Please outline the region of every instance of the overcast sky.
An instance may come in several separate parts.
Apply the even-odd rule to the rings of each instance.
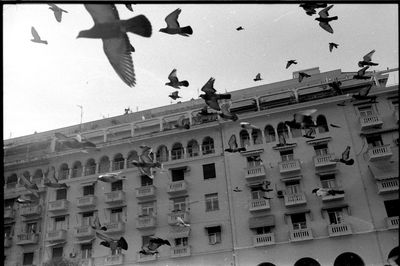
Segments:
[[[329,12],[331,16],[338,16],[339,20],[330,22],[335,34],[329,33],[320,28],[314,16],[309,16],[296,4],[133,4],[133,13],[123,5],[116,5],[121,19],[127,19],[143,13],[152,23],[153,33],[150,39],[128,33],[130,40],[136,51],[132,54],[136,76],[136,86],[132,88],[123,83],[111,67],[103,51],[101,40],[76,38],[80,30],[89,29],[93,24],[92,18],[82,4],[57,4],[67,11],[61,23],[57,22],[47,4],[20,4],[15,5],[3,5],[3,36],[4,96],[3,129],[4,139],[74,125],[80,123],[80,109],[77,105],[83,105],[83,122],[91,121],[123,114],[125,108],[142,110],[171,104],[172,100],[168,96],[174,89],[165,85],[173,68],[177,69],[178,78],[189,80],[190,86],[179,90],[183,101],[198,97],[200,89],[211,76],[215,78],[215,87],[219,92],[232,91],[268,83],[291,79],[293,71],[319,66],[322,72],[337,69],[344,71],[358,71],[357,63],[367,53],[374,49],[373,61],[380,64],[372,70],[398,67],[398,6],[393,4],[336,4]],[[181,26],[191,25],[194,32],[191,37],[163,34],[159,29],[165,27],[165,17],[177,8],[183,9],[178,20]],[[32,25],[42,38],[48,41],[48,45],[30,42]],[[330,53],[328,47],[329,42],[339,43],[339,48]],[[298,64],[284,69],[288,59],[297,59]],[[252,79],[260,72],[263,80],[256,83]],[[238,26],[243,26],[244,31],[235,31]]]

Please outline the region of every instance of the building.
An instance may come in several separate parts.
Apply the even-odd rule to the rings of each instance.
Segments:
[[[398,248],[399,215],[396,206],[398,202],[398,69],[371,73],[373,78],[365,80],[351,79],[354,74],[337,70],[320,73],[318,68],[303,70],[312,76],[299,83],[297,79],[298,72],[293,73],[293,79],[232,92],[232,111],[240,117],[238,122],[226,121],[214,114],[207,117],[197,116],[205,102],[200,99],[54,130],[4,141],[4,243],[5,265],[40,265],[53,257],[67,257],[83,266],[124,265],[317,265],[383,265]],[[295,112],[309,108],[317,109],[315,116],[317,127],[315,139],[304,138],[302,130],[290,130],[283,121],[292,119]],[[100,246],[93,229],[89,226],[95,217],[108,227],[107,235],[117,238],[123,235],[128,241],[129,249],[112,255],[110,249]],[[152,146],[157,161],[164,163],[162,169],[157,169],[154,180],[140,176],[139,170],[130,163],[140,154],[140,145]],[[83,137],[96,144],[97,149],[89,152],[62,148],[53,136],[57,132],[70,136],[80,132]],[[20,205],[14,201],[20,194],[30,194],[19,182],[23,174],[40,187],[40,204]],[[158,255],[144,256],[137,252],[153,236],[170,239],[171,247],[161,246]],[[43,173],[51,167],[55,168],[59,181],[68,185],[67,189],[54,189],[43,186]],[[377,95],[377,104],[366,101],[349,102],[349,95],[372,85],[370,95]],[[97,181],[98,174],[120,170],[127,179],[110,184]],[[344,189],[344,194],[319,198],[310,192],[316,187]],[[225,152],[229,138],[235,133],[239,146],[248,148],[245,152],[235,153]],[[340,157],[347,145],[351,147],[350,157],[356,162],[351,166],[332,160]],[[183,115],[192,127],[188,130],[175,128],[176,121]],[[340,80],[343,94],[336,93],[326,84]],[[246,121],[260,128],[251,130],[243,129],[238,125],[240,121]],[[266,180],[270,182],[271,192],[262,192],[259,185]],[[180,227],[175,225],[178,216],[192,226]],[[286,140],[286,145],[279,145],[282,135]],[[344,101],[348,102],[343,106],[336,105]],[[237,186],[242,192],[233,191]]]

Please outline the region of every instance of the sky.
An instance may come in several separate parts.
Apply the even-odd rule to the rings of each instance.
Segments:
[[[334,31],[333,35],[325,31],[314,20],[318,15],[308,16],[298,4],[141,4],[133,5],[133,13],[122,4],[116,5],[121,19],[127,19],[143,13],[152,24],[153,33],[150,39],[128,33],[129,38],[136,51],[132,55],[136,79],[136,87],[129,87],[118,77],[105,56],[100,39],[77,39],[78,32],[93,27],[93,20],[82,4],[56,4],[69,12],[63,13],[62,22],[58,23],[47,4],[23,4],[3,5],[3,139],[7,139],[79,124],[81,117],[81,104],[83,122],[121,115],[128,106],[133,112],[177,103],[167,96],[176,89],[165,85],[169,73],[176,67],[179,80],[189,80],[190,85],[179,90],[183,102],[199,96],[201,88],[211,76],[215,78],[214,88],[222,93],[285,80],[292,78],[292,72],[319,66],[321,72],[337,69],[344,71],[358,71],[357,63],[366,54],[374,49],[373,61],[380,64],[371,70],[383,70],[398,67],[399,50],[398,19],[398,6],[394,4],[335,4],[329,11],[330,16],[339,16],[338,20],[330,23]],[[189,37],[166,34],[158,31],[166,26],[165,17],[179,7],[183,9],[178,20],[181,26],[191,25],[194,34]],[[48,41],[48,45],[31,42],[31,29],[33,25],[41,37]],[[330,54],[328,42],[336,42],[340,46]],[[285,70],[286,60],[296,59],[298,63]],[[253,82],[257,73],[261,73],[261,81]],[[242,31],[235,30],[240,26],[244,27]]]

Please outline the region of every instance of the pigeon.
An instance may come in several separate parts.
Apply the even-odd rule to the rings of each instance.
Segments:
[[[60,22],[61,22],[62,18],[62,12],[68,13],[67,11],[60,8],[54,4],[47,4],[51,7],[48,8],[51,9],[54,13],[54,15],[57,21]]]
[[[30,40],[33,42],[40,43],[48,45],[47,44],[49,43],[46,40],[42,40],[35,28],[32,25],[31,29],[31,33],[33,37],[34,38]]]
[[[152,173],[152,168],[155,167],[162,167],[161,163],[157,162],[154,163],[153,160],[150,155],[151,151],[151,148],[147,146],[143,145],[139,147],[143,148],[142,149],[142,153],[139,157],[139,161],[134,160],[133,159],[132,164],[139,168],[139,170],[143,176],[147,176],[152,179],[154,179],[154,177]]]
[[[307,78],[312,76],[304,72],[299,72],[298,75],[299,73],[298,80],[300,82],[302,82],[303,78]]]
[[[160,253],[157,251],[154,252],[148,251],[144,249],[146,247],[142,247],[142,248],[139,252],[140,254],[147,255],[152,255]]]
[[[207,105],[203,107],[197,115],[203,116],[207,116],[212,115],[215,113],[208,112],[208,108]]]
[[[232,190],[235,192],[242,192],[241,188],[240,190],[239,187],[236,187]]]
[[[311,16],[316,13],[315,9],[320,8],[324,8],[328,5],[325,3],[303,3],[299,5],[301,7],[305,10],[307,15]]]
[[[319,197],[324,197],[330,195],[335,196],[337,194],[344,194],[344,192],[343,190],[339,190],[328,188],[330,189],[324,188],[316,188],[312,190],[313,195],[314,193]]]
[[[339,81],[335,80],[334,82],[330,83],[328,83],[328,86],[330,86],[332,90],[333,90],[335,95],[343,95],[343,93],[340,87],[343,84]]]
[[[222,104],[221,105],[221,113],[219,113],[219,116],[224,119],[227,120],[237,121],[238,120],[238,116],[235,114],[230,112],[231,104],[231,102],[226,102]]]
[[[334,124],[330,124],[331,127],[337,128],[341,128],[342,127]]]
[[[108,173],[102,174],[98,176],[98,180],[107,183],[112,183],[121,180],[125,180],[126,178],[125,176],[121,176],[119,175],[123,172],[120,171],[118,172]]]
[[[273,199],[265,196],[262,196],[263,199],[268,199],[266,200]]]
[[[148,245],[142,247],[142,250],[146,252],[147,253],[155,253],[160,246],[165,245],[171,246],[170,242],[168,240],[159,238],[155,238],[151,237],[149,240],[149,241]]]
[[[20,177],[20,179],[24,187],[33,194],[36,198],[37,199],[41,198],[40,197],[38,193],[39,189],[37,185],[38,184],[32,183],[23,175]]]
[[[107,231],[107,227],[105,226],[101,226],[100,221],[98,216],[96,216],[91,226],[92,228],[96,230],[100,230]]]
[[[235,29],[238,31],[244,30],[245,29],[241,26],[239,26],[239,27]]]
[[[126,8],[132,12],[133,12],[132,4],[125,4]]]
[[[163,32],[169,34],[178,34],[184,36],[189,37],[189,35],[193,34],[193,30],[192,30],[191,26],[180,27],[179,23],[178,22],[178,18],[181,12],[181,11],[180,7],[167,16],[165,19],[166,24],[167,22],[167,26],[166,28],[162,28],[158,31]]]
[[[182,227],[190,227],[190,224],[185,223],[181,217],[177,216],[176,219],[177,220],[176,225]]]
[[[253,80],[255,81],[259,81],[262,80],[260,73],[259,72]]]
[[[353,94],[352,97],[351,101],[358,100],[370,100],[371,103],[376,103],[377,96],[375,95],[368,95],[370,91],[371,87],[372,89],[372,84],[368,85],[359,90],[358,94]]]
[[[241,128],[248,129],[248,130],[255,129],[261,129],[258,127],[253,125],[248,122],[240,122],[240,124]]]
[[[51,167],[47,169],[45,173],[43,173],[44,185],[45,186],[52,188],[68,188],[68,185],[64,183],[59,183],[58,179],[55,176],[55,168],[53,167]]]
[[[121,237],[118,239],[114,239],[98,231],[96,231],[96,236],[103,241],[100,242],[100,245],[102,245],[111,249],[112,250],[112,254],[115,254],[115,251],[121,249],[128,250],[128,244],[125,238]]]
[[[176,72],[178,71],[175,69],[174,68],[170,74],[169,73],[168,80],[169,78],[170,82],[164,84],[170,86],[177,89],[180,89],[180,86],[188,87],[189,86],[189,82],[185,80],[181,81],[178,80]]]
[[[285,121],[286,125],[293,129],[308,129],[308,132],[302,137],[311,138],[315,138],[312,136],[314,132],[315,134],[315,128],[316,126],[311,116],[311,115],[317,111],[316,109],[307,109],[309,110],[304,110],[294,114],[293,119],[294,120],[289,121]]]
[[[350,158],[350,146],[347,146],[345,150],[342,154],[341,158],[339,159],[336,158],[330,161],[345,163],[343,164],[349,165],[353,165],[354,163],[354,159],[350,159],[349,156]]]
[[[37,202],[37,200],[33,200],[25,197],[21,195],[16,199],[16,202],[19,204],[32,204]]]
[[[175,128],[184,129],[190,129],[190,124],[186,123],[185,116],[183,115],[179,117],[176,124],[175,125],[174,124]]]
[[[61,133],[56,132],[55,135],[57,143],[58,142],[62,145],[72,149],[85,149],[96,148],[96,145],[93,143],[82,139],[82,135],[78,134],[74,137],[68,137]]]
[[[215,110],[220,111],[221,109],[219,105],[218,100],[225,99],[231,99],[231,94],[217,94],[215,89],[214,88],[214,84],[215,80],[212,76],[207,82],[201,89],[206,94],[202,94],[198,96],[204,99],[206,104],[211,108]]]
[[[179,98],[183,98],[177,94],[180,92],[177,91],[172,92],[170,95],[167,95],[174,100],[178,99]]]
[[[359,61],[358,64],[359,67],[370,66],[375,66],[379,64],[377,63],[371,62],[372,58],[373,53],[374,55],[375,50],[373,50],[367,54],[363,57],[363,61]]]
[[[286,69],[287,69],[293,64],[297,64],[296,60],[289,60],[288,62],[287,60]]]
[[[232,153],[246,151],[246,148],[243,147],[239,148],[237,143],[235,134],[232,134],[232,135],[229,140],[228,143],[229,148],[224,150],[227,152],[228,152]]]
[[[333,34],[333,30],[331,26],[330,27],[329,22],[333,20],[337,20],[338,18],[337,16],[331,17],[329,17],[329,13],[328,12],[333,6],[334,5],[330,5],[319,12],[319,17],[314,19],[320,22],[319,23],[320,27],[324,29],[326,31]]]
[[[139,15],[127,20],[120,20],[118,12],[114,4],[85,4],[85,7],[92,17],[95,24],[91,29],[80,31],[77,38],[89,38],[102,39],[103,45],[103,49],[110,63],[122,81],[132,88],[136,84],[135,75],[131,53],[134,49],[130,43],[127,33],[128,32],[134,33],[143,37],[150,37],[152,34],[152,26],[148,19],[143,15]]]
[[[368,66],[366,66],[364,67],[358,71],[356,75],[353,76],[353,79],[369,79],[372,77],[370,76],[365,76],[365,74],[366,70],[370,67]]]
[[[336,49],[338,48],[338,44],[331,42],[329,42],[329,51],[332,52],[333,48],[337,48]]]
[[[260,185],[259,190],[266,192],[270,192],[274,190],[270,188],[268,188],[271,183],[270,181],[263,181],[261,187]]]

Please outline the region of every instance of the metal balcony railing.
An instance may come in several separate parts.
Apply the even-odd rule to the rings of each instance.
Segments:
[[[95,234],[95,233],[94,229],[90,226],[86,225],[82,225],[82,226],[76,228],[75,232],[75,236],[79,238],[93,237]]]
[[[96,201],[97,197],[93,195],[89,195],[85,196],[77,198],[77,202],[76,203],[77,207],[81,208],[94,206],[96,205]]]
[[[47,232],[46,236],[46,240],[51,241],[66,240],[67,232],[65,229],[58,229],[60,230],[50,231],[52,232]]]
[[[168,223],[169,225],[173,225],[177,223],[177,217],[183,218],[181,219],[186,223],[188,223],[190,219],[189,214],[189,212],[185,211],[179,211],[177,212],[172,212],[168,214]]]
[[[113,162],[112,165],[112,169],[113,171],[120,170],[124,169],[124,161],[116,161],[118,162]]]
[[[35,244],[37,244],[38,243],[39,235],[35,233],[20,233],[22,234],[18,234],[17,246],[18,245]]]
[[[116,191],[114,191],[107,193],[105,193],[105,202],[108,203],[113,203],[125,201],[125,192],[120,190]]]
[[[314,163],[315,168],[317,168],[329,166],[335,166],[336,164],[336,162],[335,161],[331,161],[335,159],[335,155],[333,154],[326,154],[324,155],[318,155],[313,157]]]
[[[137,261],[140,262],[153,261],[157,259],[157,255],[156,254],[152,255],[144,255],[138,252],[137,255]]]
[[[53,201],[48,203],[48,210],[51,211],[63,211],[68,210],[68,206],[69,204],[68,200],[62,199],[63,200],[59,200]]]
[[[168,191],[167,192],[171,194],[173,193],[182,192],[186,192],[187,190],[187,182],[184,180],[180,180],[182,181],[177,181],[169,183],[168,187]]]
[[[398,229],[399,227],[399,216],[395,216],[391,217],[387,217],[386,220],[387,225],[388,229]]]
[[[28,217],[31,216],[40,215],[42,210],[42,207],[39,205],[30,205],[26,206],[21,206],[19,214],[22,216]]]
[[[137,217],[136,226],[137,229],[143,229],[152,228],[156,226],[156,217],[152,216],[154,215],[149,215],[147,216],[141,216]]]
[[[104,260],[104,264],[105,266],[122,265],[124,262],[124,254],[116,254],[118,255],[114,255],[106,256]]]
[[[380,194],[392,192],[395,192],[399,190],[399,180],[395,178],[391,179],[379,180],[377,182],[378,189],[378,193]]]

